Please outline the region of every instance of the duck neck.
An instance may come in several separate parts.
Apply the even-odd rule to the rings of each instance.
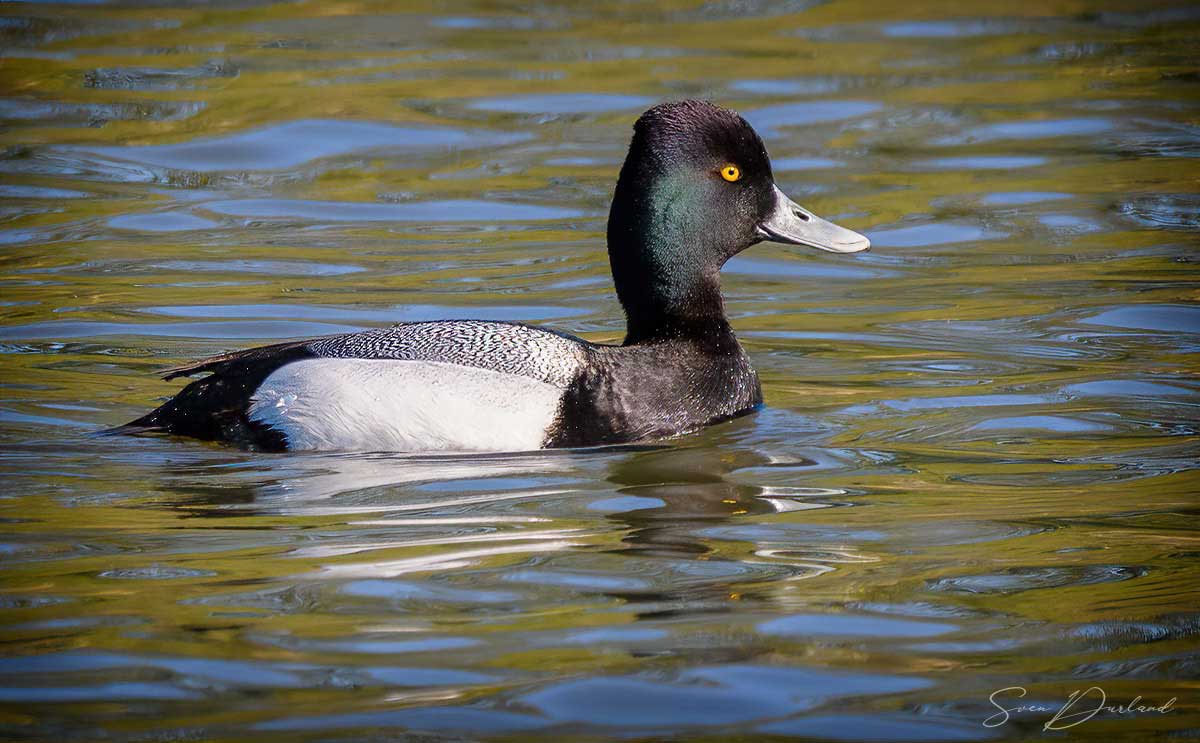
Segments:
[[[607,238],[609,256],[616,292],[627,318],[626,345],[673,340],[685,340],[721,352],[736,341],[726,317],[719,279],[720,261],[711,258],[716,254],[706,245],[704,235],[692,233],[687,226],[704,223],[701,215],[689,214],[685,205],[695,200],[680,197],[679,189],[686,186],[661,177],[657,189],[640,189],[628,176],[628,162],[619,180],[608,222]]]
[[[625,345],[676,340],[687,341],[717,350],[733,338],[732,329],[726,318],[719,281],[715,272],[710,275],[657,277],[650,273],[643,274],[639,272],[616,281],[618,297],[626,314],[627,326]]]

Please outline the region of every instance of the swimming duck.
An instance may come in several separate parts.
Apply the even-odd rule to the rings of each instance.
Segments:
[[[113,431],[124,433],[162,432],[231,443],[255,450],[460,451],[513,451],[612,444],[670,437],[756,411],[763,404],[759,379],[726,318],[717,274],[727,259],[764,240],[847,254],[869,249],[868,238],[822,219],[790,200],[775,184],[764,142],[740,115],[708,102],[688,100],[654,106],[639,117],[615,190],[607,226],[608,251],[616,293],[628,321],[622,345],[596,344],[558,331],[516,323],[464,320],[407,323],[388,328],[296,341],[228,353],[168,371],[164,379],[207,373],[150,413]]]

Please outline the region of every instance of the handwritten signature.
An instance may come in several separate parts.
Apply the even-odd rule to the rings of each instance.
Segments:
[[[1053,713],[1052,717],[1043,726],[1043,731],[1067,729],[1086,722],[1102,712],[1112,714],[1155,713],[1164,714],[1171,710],[1178,698],[1174,697],[1159,705],[1143,703],[1140,694],[1127,704],[1108,704],[1107,695],[1101,687],[1093,686],[1085,690],[1076,690],[1071,693],[1065,703],[1058,707],[1035,703],[1012,706],[1005,706],[996,698],[1007,693],[1015,693],[1018,698],[1026,697],[1027,691],[1024,687],[1013,686],[995,690],[988,699],[999,711],[982,722],[984,727],[998,727],[1008,722],[1011,714],[1030,712]]]

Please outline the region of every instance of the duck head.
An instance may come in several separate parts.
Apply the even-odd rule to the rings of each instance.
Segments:
[[[608,247],[617,293],[629,321],[628,343],[725,321],[717,274],[723,264],[732,256],[761,241],[801,245],[841,254],[868,250],[868,238],[820,218],[789,199],[774,183],[769,157],[760,137],[740,115],[705,101],[688,100],[658,105],[645,112],[634,125],[634,135],[618,180],[608,222]]]

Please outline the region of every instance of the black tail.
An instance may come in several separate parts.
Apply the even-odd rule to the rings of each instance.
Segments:
[[[285,451],[288,445],[283,434],[248,417],[252,396],[265,378],[283,365],[312,355],[306,346],[310,341],[300,341],[258,348],[227,354],[168,371],[165,379],[211,371],[209,376],[193,381],[153,411],[131,422],[98,432],[104,436],[165,433],[233,444],[248,449],[262,451]]]

